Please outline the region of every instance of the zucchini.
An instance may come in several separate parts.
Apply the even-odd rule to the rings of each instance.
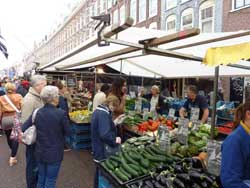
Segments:
[[[148,154],[153,155],[157,154],[153,151],[153,149],[152,151],[150,147],[147,147],[145,150]]]
[[[164,155],[168,154],[166,153],[168,152],[160,150],[158,146],[154,145],[150,147],[153,152],[155,152],[155,154]]]
[[[125,168],[120,167],[119,170],[130,179],[132,179],[132,176],[127,172],[125,172],[127,171],[123,169]]]
[[[138,172],[142,171],[141,170],[139,166],[133,164],[129,164],[129,166]]]
[[[140,170],[142,173],[144,175],[148,173],[148,170],[144,169],[146,168],[140,167]]]
[[[127,163],[123,160],[122,162],[122,166],[126,172],[130,174],[134,177],[138,177],[139,175],[139,173],[128,165],[129,164],[125,164]]]
[[[121,162],[121,158],[120,160],[119,156],[115,155],[113,155],[109,157],[109,159],[115,161],[119,163]]]
[[[140,163],[144,168],[149,168],[150,164],[149,160],[146,158],[142,158],[141,156]]]
[[[127,152],[124,152],[123,155],[125,159],[128,163],[133,163],[131,164],[139,165],[139,163],[132,158],[130,156]]]
[[[108,158],[106,161],[105,159],[105,163],[104,161],[106,167],[110,170],[113,171],[115,170],[113,169],[115,169],[113,165]]]
[[[130,157],[134,160],[139,160],[140,159],[140,155],[136,152],[133,151],[129,152]]]
[[[115,161],[109,159],[110,162],[114,168],[117,168],[119,165],[119,163]]]
[[[148,160],[149,159],[150,161],[161,162],[166,162],[167,158],[166,156],[161,155],[157,155],[151,156],[153,155],[148,155],[146,156]]]
[[[117,176],[117,178],[118,178],[124,182],[129,181],[129,178],[118,169],[117,168],[114,172],[115,176]]]

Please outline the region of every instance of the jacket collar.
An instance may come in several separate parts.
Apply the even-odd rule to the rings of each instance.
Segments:
[[[43,106],[46,108],[55,108],[57,107],[51,104],[48,103]]]
[[[34,90],[36,89],[34,89],[31,87],[30,86],[29,93],[32,94],[34,96],[38,97],[40,100],[40,95]]]
[[[240,123],[244,129],[247,133],[248,134],[250,134],[250,129],[242,120]]]
[[[111,113],[110,109],[106,106],[102,105],[99,105],[97,108],[97,110],[107,112],[105,113],[111,114]]]

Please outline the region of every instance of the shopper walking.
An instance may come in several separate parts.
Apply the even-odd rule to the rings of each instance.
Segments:
[[[64,96],[67,91],[66,87],[65,87],[61,81],[60,81],[56,83],[55,82],[55,86],[59,89],[59,102],[57,107],[65,111],[67,115],[68,121],[69,119],[69,108],[67,98]],[[65,139],[64,150],[66,152],[71,151],[70,147],[67,144]]]
[[[24,96],[28,93],[29,87],[29,82],[26,80],[25,80],[21,81],[21,82],[17,88],[17,91],[15,91],[21,95],[23,96],[21,97],[26,97]]]
[[[57,87],[53,86],[45,86],[42,90],[40,95],[45,107],[40,108],[36,115],[34,123],[36,127],[37,131],[37,135],[35,151],[35,155],[38,165],[38,181],[37,188],[55,188],[56,182],[63,157],[64,143],[64,136],[69,135],[70,131],[66,112],[61,109],[58,109],[57,106],[59,102],[59,91]],[[24,124],[22,130],[24,131],[32,126],[32,114]]]
[[[125,79],[121,77],[119,78],[117,78],[113,81],[110,94],[108,95],[111,96],[115,96],[119,99],[120,103],[119,107],[117,108],[116,109],[113,114],[113,119],[117,118],[120,115],[124,113],[125,107],[126,98],[127,88],[127,83]]]
[[[15,89],[15,84],[11,83],[7,83],[5,86],[6,95],[0,97],[0,113],[2,129],[3,129],[6,135],[8,145],[11,151],[11,153],[9,161],[9,165],[12,166],[16,164],[17,164],[16,153],[17,155],[18,147],[18,142],[10,139],[12,129],[14,125],[14,116],[16,115],[16,111],[21,109],[21,105],[22,97],[21,95],[15,93],[16,87]]]
[[[40,97],[41,90],[45,87],[47,83],[45,77],[41,75],[35,75],[31,77],[30,86],[31,84],[31,86],[28,93],[27,94],[24,98],[22,106],[22,121],[23,123],[27,120],[34,110],[43,106],[43,103]],[[37,184],[38,172],[37,164],[34,156],[35,144],[28,146],[26,146],[26,178],[27,188],[36,188]]]
[[[228,136],[223,143],[222,148],[222,152],[221,175],[221,181],[224,188],[250,188],[250,148],[250,136],[249,138],[250,132],[250,102],[246,102],[245,104],[241,104],[237,109],[235,113],[235,118],[234,123],[236,128],[231,135]]]
[[[103,84],[100,90],[101,91],[98,91],[94,97],[93,102],[93,111],[95,111],[97,107],[101,104],[103,104],[103,103],[106,99],[106,98],[108,95],[110,91],[110,86],[107,84]]]
[[[109,96],[106,100],[103,105],[99,105],[95,111],[94,111],[91,122],[91,132],[92,146],[94,161],[97,162],[106,158],[110,155],[117,151],[117,147],[121,142],[121,138],[117,137],[116,128],[113,121],[112,120],[112,114],[118,107],[119,109],[120,101],[116,96]],[[96,168],[96,172],[94,180],[94,188],[98,188],[98,182],[99,172],[98,168]]]

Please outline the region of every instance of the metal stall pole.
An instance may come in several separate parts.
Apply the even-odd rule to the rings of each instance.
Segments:
[[[121,58],[120,67],[120,78],[122,73],[123,67],[123,60]]]
[[[98,92],[96,91],[97,89],[97,70],[95,66],[94,72],[95,80],[94,87],[95,87],[94,91],[94,95]]]
[[[216,102],[218,90],[218,86],[219,72],[219,67],[218,65],[215,69],[214,85],[213,99],[212,112],[211,128],[211,139],[214,139],[214,133],[216,122]]]

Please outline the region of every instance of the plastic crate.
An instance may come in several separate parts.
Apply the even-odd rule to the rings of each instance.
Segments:
[[[90,132],[81,132],[83,133],[72,134],[71,139],[76,142],[86,141],[90,141],[91,140],[91,136]]]
[[[99,174],[98,183],[98,188],[114,188],[114,186],[108,181],[109,180],[104,177],[105,176],[100,175]]]
[[[90,128],[90,123],[79,123],[71,122],[71,129],[72,133],[79,133],[83,132],[90,131],[91,127]]]
[[[74,140],[71,144],[72,149],[79,150],[90,150],[91,148],[91,141],[86,141],[82,142],[84,141],[80,142],[74,142]]]

